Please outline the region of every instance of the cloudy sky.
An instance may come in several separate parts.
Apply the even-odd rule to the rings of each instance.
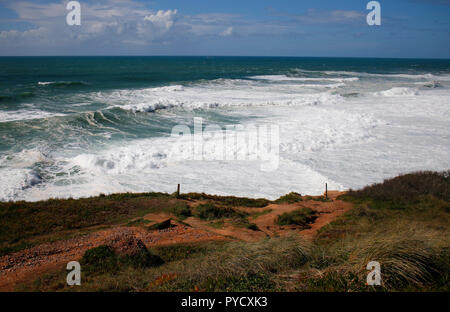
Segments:
[[[280,0],[276,1],[262,0],[163,0],[159,1],[127,0],[79,0],[81,7],[81,26],[69,26],[66,22],[66,0],[0,0],[0,55],[226,55],[297,56],[395,57],[450,58],[450,0],[379,0],[381,5],[382,25],[369,27],[366,22],[368,0]]]

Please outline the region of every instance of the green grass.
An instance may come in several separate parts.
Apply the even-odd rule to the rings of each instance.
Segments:
[[[379,183],[368,186],[358,191],[350,190],[344,197],[356,200],[370,200],[374,202],[379,202],[388,203],[393,206],[404,206],[410,204],[414,204],[420,201],[423,196],[433,197],[442,200],[446,202],[450,202],[450,178],[449,180],[450,171],[442,172],[432,172],[426,171],[424,172],[416,172],[399,176],[394,178],[385,180],[383,183]]]
[[[181,198],[188,200],[205,200],[217,203],[222,205],[236,207],[240,206],[245,207],[259,208],[267,206],[270,202],[269,200],[260,198],[261,199],[254,199],[241,197],[227,196],[222,196],[210,195],[202,193],[188,193],[180,195],[180,199]]]
[[[212,203],[201,204],[196,207],[194,212],[194,216],[200,219],[205,220],[212,220],[226,218],[242,218],[245,214],[237,211],[231,208],[225,207],[219,207],[215,205],[216,204]]]
[[[170,212],[174,214],[176,216],[181,220],[183,220],[193,215],[190,207],[184,202],[178,202],[171,208]]]
[[[134,226],[130,220],[142,217],[146,214],[163,212],[173,214],[181,221],[192,215],[193,211],[183,199],[211,200],[221,206],[265,207],[271,201],[264,199],[254,199],[226,196],[219,196],[193,193],[181,195],[179,200],[171,195],[163,193],[124,193],[122,194],[102,195],[94,197],[77,199],[52,199],[36,202],[0,202],[0,256],[25,249],[42,243],[66,239],[94,231],[97,226],[103,228],[122,223],[129,226]],[[144,225],[145,221],[139,220],[136,226]],[[227,214],[232,214],[229,208]]]
[[[101,274],[109,274],[114,273],[125,267],[131,266],[135,268],[144,268],[163,265],[164,261],[160,257],[153,254],[147,249],[144,249],[135,254],[122,256],[116,254],[110,246],[106,245],[103,245],[87,250],[84,254],[80,262],[84,275],[93,276]]]
[[[276,218],[275,223],[281,226],[290,225],[298,225],[304,228],[310,228],[309,224],[313,223],[317,217],[316,214],[317,212],[309,208],[301,208],[288,213],[284,213]]]
[[[165,263],[159,266],[145,267],[135,267],[117,262],[116,269],[109,271],[99,270],[95,273],[83,275],[82,280],[82,285],[76,288],[77,291],[176,291],[184,290],[189,291],[196,289],[203,291],[216,291],[220,290],[229,291],[263,291],[277,287],[274,275],[302,265],[307,262],[303,243],[293,238],[276,239],[264,240],[258,243],[232,242],[221,242],[166,246],[152,249],[151,253],[161,258]],[[30,291],[72,291],[70,287],[58,281],[65,276],[58,272],[42,276],[30,285],[22,285],[20,289]],[[155,285],[156,280],[161,280],[161,276],[173,276],[177,277]],[[108,257],[115,256],[108,253]],[[282,253],[283,257],[279,258]]]
[[[43,241],[64,239],[76,232],[80,233],[86,229],[100,225],[105,226],[123,223],[131,219],[141,217],[150,212],[170,212],[180,205],[179,201],[166,194],[156,193],[128,194],[129,193],[78,199],[69,199],[65,200],[55,199],[37,202],[6,202],[0,203],[0,256],[32,246]]]
[[[306,196],[305,200],[306,199],[308,201],[313,200],[311,201],[326,202],[332,202],[332,200],[323,196],[318,197]]]
[[[239,219],[234,219],[232,223],[235,227],[248,229],[254,231],[260,231],[260,230],[256,224],[249,222],[247,218],[237,218]]]
[[[83,272],[87,272],[91,274],[99,274],[111,272],[115,272],[118,267],[118,261],[117,256],[114,251],[110,246],[103,245],[86,251],[81,260],[79,264],[83,266]]]
[[[449,250],[450,224],[448,193],[444,191],[448,186],[448,174],[442,173],[419,172],[401,176],[351,192],[340,198],[355,203],[356,208],[349,211],[341,218],[320,230],[315,243],[328,249],[333,254],[340,254],[343,260],[339,263],[327,268],[327,282],[321,281],[318,285],[319,290],[328,287],[341,290],[358,290],[359,285],[348,283],[344,285],[342,281],[349,281],[348,274],[358,275],[361,280],[366,273],[363,264],[373,260],[381,263],[383,290],[449,290],[450,256]]]
[[[449,203],[447,194],[441,191],[448,181],[448,175],[421,173],[413,179],[409,176],[396,178],[395,184],[388,180],[382,184],[354,191],[342,198],[352,203],[356,206],[337,219],[321,229],[313,241],[303,241],[299,235],[269,238],[256,242],[215,242],[155,247],[149,252],[165,261],[161,266],[136,266],[118,261],[117,270],[97,270],[98,274],[83,276],[81,287],[71,288],[64,283],[67,272],[63,270],[42,276],[32,283],[20,286],[19,290],[40,291],[215,291],[440,291],[448,292],[450,283],[450,228]],[[365,285],[367,273],[366,266],[369,261],[377,261],[381,263],[382,285],[377,287]],[[213,205],[204,208],[215,216],[223,207]],[[306,213],[297,212],[289,216],[288,220],[294,220],[300,216],[312,216],[310,211]],[[403,195],[393,193],[391,187],[397,187]]]
[[[152,249],[155,254],[162,258],[164,262],[171,262],[199,257],[205,256],[209,253],[222,249],[226,244],[225,242],[216,241],[214,242],[210,242],[191,244],[178,244],[162,246],[157,246]]]
[[[289,194],[282,196],[276,200],[273,202],[277,204],[286,203],[291,204],[302,201],[302,197],[301,194],[293,192],[289,193]]]

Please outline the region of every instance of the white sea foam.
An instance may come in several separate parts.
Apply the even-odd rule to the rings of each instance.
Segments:
[[[151,92],[171,92],[184,91],[184,87],[181,85],[172,85],[174,86],[170,86],[158,87],[150,89]]]
[[[333,75],[355,76],[358,77],[377,77],[392,78],[413,79],[411,80],[420,79],[425,80],[429,79],[434,80],[443,80],[445,81],[450,80],[450,75],[445,74],[437,75],[429,73],[423,74],[406,74],[402,73],[400,74],[390,73],[386,73],[382,74],[362,72],[346,71],[326,71],[314,70],[294,69],[293,72],[306,73],[318,73],[332,76]]]
[[[376,127],[384,124],[384,122],[376,119],[373,115],[365,113],[361,114],[355,114],[351,112],[331,108],[323,109],[319,107],[310,107],[303,109],[301,113],[289,113],[291,117],[289,121],[278,119],[273,120],[277,123],[282,123],[282,131],[281,150],[283,154],[297,160],[299,156],[328,149],[333,149],[352,144],[369,141],[374,138],[372,131]]]
[[[332,189],[344,189],[344,185],[338,183],[298,161],[320,151],[338,149],[344,146],[373,139],[372,130],[382,123],[369,114],[356,114],[339,110],[331,107],[312,106],[304,107],[300,110],[288,106],[283,108],[278,107],[262,108],[257,113],[265,112],[268,116],[258,120],[258,124],[275,124],[281,127],[280,144],[280,159],[278,169],[270,174],[261,170],[261,161],[220,160],[216,162],[211,150],[205,149],[203,158],[211,161],[194,161],[188,157],[184,158],[172,153],[180,150],[180,146],[186,146],[191,137],[179,139],[167,137],[129,141],[125,144],[117,143],[106,149],[86,152],[75,156],[59,155],[50,160],[35,151],[24,153],[32,156],[29,163],[22,165],[27,166],[34,162],[45,161],[61,164],[60,172],[78,172],[69,179],[67,176],[55,176],[53,180],[34,188],[8,193],[16,198],[35,200],[47,197],[74,197],[95,195],[99,193],[108,193],[130,191],[161,191],[172,192],[175,185],[181,182],[184,191],[208,192],[217,194],[275,198],[290,191],[295,191],[311,194],[320,194],[326,181]],[[221,136],[207,136],[205,139],[208,146],[220,144]],[[19,189],[28,183],[29,178],[23,175],[18,181]],[[238,151],[246,150],[246,142],[242,141],[237,147]],[[245,132],[249,124],[245,122],[241,131]]]
[[[41,179],[31,167],[36,163],[45,161],[46,157],[37,149],[31,149],[29,150],[22,150],[21,152],[10,155],[5,155],[0,158],[0,200],[12,200],[19,197],[28,189],[40,183]]]
[[[181,108],[186,109],[227,107],[219,112],[237,118],[244,127],[252,120],[259,124],[276,124],[281,128],[279,168],[274,172],[261,172],[259,162],[239,161],[194,161],[181,159],[172,153],[174,146],[187,143],[170,137],[117,141],[71,153],[64,150],[54,151],[50,155],[35,149],[23,151],[0,160],[0,200],[16,199],[37,200],[52,197],[77,197],[125,191],[153,191],[174,192],[177,183],[181,183],[183,192],[195,191],[226,195],[275,198],[292,191],[308,194],[321,194],[325,182],[334,189],[363,186],[403,172],[422,169],[440,170],[449,168],[450,141],[450,127],[449,89],[444,86],[437,88],[419,88],[428,81],[443,81],[429,75],[387,75],[367,74],[398,79],[394,81],[367,79],[360,73],[346,72],[348,77],[308,78],[278,75],[258,76],[247,79],[222,79],[198,81],[182,85],[92,93],[85,96],[90,100],[133,111],[151,111],[168,108]],[[341,87],[348,93],[359,92],[359,97],[340,97]],[[96,123],[92,114],[85,114],[89,124]],[[173,111],[174,118],[182,118],[185,112]],[[345,75],[337,72],[326,72],[330,75]],[[45,180],[37,173],[43,169]],[[214,143],[216,139],[212,137],[209,143]]]
[[[297,84],[291,84],[283,86],[278,86],[259,84],[245,85],[237,85],[227,80],[219,83],[218,87],[207,84],[202,84],[188,87],[178,86],[151,88],[132,90],[123,90],[107,93],[98,93],[94,96],[96,100],[113,104],[109,107],[120,107],[127,110],[149,112],[161,109],[175,108],[192,109],[203,109],[221,107],[234,107],[265,106],[269,105],[282,106],[299,106],[325,104],[334,104],[338,103],[342,100],[340,96],[329,92],[323,91],[328,88],[338,87],[338,85],[310,85],[307,87],[319,88],[323,88],[322,92],[306,93],[309,90]]]
[[[5,155],[0,158],[0,167],[26,168],[29,167],[38,162],[42,162],[46,160],[46,156],[39,150],[35,148],[31,149],[26,149],[12,155]]]
[[[3,199],[8,198],[35,200],[51,197],[75,197],[95,195],[102,193],[108,193],[130,191],[156,191],[173,192],[176,185],[181,182],[183,192],[193,191],[227,195],[276,198],[281,194],[291,191],[300,191],[311,194],[321,193],[325,180],[334,189],[343,189],[343,186],[327,178],[304,165],[286,159],[282,160],[276,172],[269,173],[260,170],[260,163],[248,161],[174,161],[166,157],[171,154],[168,150],[169,142],[162,140],[143,140],[129,143],[127,147],[117,146],[95,154],[87,153],[66,160],[69,166],[77,167],[80,172],[71,184],[57,182],[48,183],[39,188],[26,189],[21,192],[10,192],[3,194]],[[18,181],[27,177],[18,177]]]
[[[379,96],[391,97],[400,96],[414,96],[418,95],[418,91],[414,89],[405,87],[396,87],[383,91],[374,93],[374,95]]]
[[[0,200],[5,201],[12,200],[16,200],[24,196],[24,192],[26,188],[30,186],[30,181],[34,179],[33,171],[29,169],[15,168],[0,168]]]
[[[53,117],[58,116],[63,116],[63,114],[59,113],[53,113],[35,109],[28,109],[30,110],[20,109],[22,110],[10,111],[0,111],[0,122],[5,122],[25,120],[37,119]]]
[[[49,81],[45,82],[38,82],[38,85],[42,86],[57,85],[62,86],[79,85],[88,85],[87,83],[80,81]]]
[[[248,78],[255,79],[263,80],[278,81],[326,81],[343,82],[347,82],[358,81],[359,79],[358,77],[342,78],[320,77],[320,78],[298,77],[293,77],[285,75],[263,75],[259,76],[252,76]]]

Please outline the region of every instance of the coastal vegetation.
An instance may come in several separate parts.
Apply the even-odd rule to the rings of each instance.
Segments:
[[[351,209],[320,229],[311,240],[295,232],[282,236],[268,236],[257,241],[230,240],[193,242],[152,247],[132,261],[125,261],[109,247],[102,246],[86,251],[81,261],[90,267],[84,272],[82,285],[74,289],[85,291],[450,291],[450,221],[449,172],[417,172],[400,176],[357,190],[351,190],[337,199],[352,204]],[[248,221],[253,213],[243,214],[237,207],[258,209],[275,202],[198,194],[183,195],[178,199],[171,195],[156,193],[122,194],[75,200],[52,200],[34,203],[0,203],[1,222],[0,239],[3,255],[30,244],[58,239],[104,226],[127,224],[133,219],[139,225],[148,226],[142,218],[145,214],[162,212],[178,216],[223,224],[229,219],[259,231]],[[17,290],[44,291],[74,291],[64,283],[67,272],[62,269],[38,276],[35,281],[17,286]],[[315,210],[300,207],[290,212],[279,214],[274,225],[307,225],[315,221]],[[366,284],[367,271],[366,266],[369,261],[378,261],[381,265],[382,286],[370,286]],[[271,208],[257,212],[261,218],[267,216]],[[307,199],[303,198],[292,205],[300,205]],[[193,206],[194,199],[202,202]]]

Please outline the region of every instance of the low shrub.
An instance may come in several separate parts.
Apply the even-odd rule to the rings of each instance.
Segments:
[[[275,203],[279,204],[284,203],[292,204],[303,200],[301,194],[293,192],[289,193],[289,194],[282,196],[276,200],[275,199]]]
[[[112,273],[116,272],[125,266],[131,266],[135,268],[144,268],[162,265],[164,262],[160,257],[151,253],[148,249],[144,249],[134,254],[119,256],[110,245],[102,245],[97,247],[87,250],[83,256],[80,262],[83,271],[87,272],[89,274],[99,274]]]
[[[103,245],[87,250],[83,256],[80,262],[84,271],[91,273],[104,273],[113,272],[118,269],[118,258],[112,247],[106,245]]]
[[[183,195],[182,193],[181,198],[189,200],[206,200],[216,202],[226,206],[232,206],[236,207],[238,206],[259,208],[267,206],[270,202],[269,200],[261,198],[255,199],[242,197],[226,196],[209,195],[204,193],[188,193]]]
[[[311,197],[313,196],[307,196],[306,199],[308,201],[313,200],[311,201],[326,202],[331,202],[333,201],[329,198],[324,197],[326,196]]]
[[[309,224],[313,223],[317,217],[317,212],[309,208],[302,208],[288,213],[284,213],[278,217],[275,221],[275,223],[282,226],[287,225],[297,225],[302,226],[305,228],[310,228]]]
[[[416,203],[419,201],[421,196],[431,195],[446,202],[450,202],[450,181],[449,177],[450,171],[442,172],[435,172],[423,171],[403,175],[390,179],[385,180],[381,183],[378,183],[368,186],[356,191],[350,190],[345,197],[350,197],[354,199],[379,201],[393,203],[398,205]]]
[[[69,231],[79,233],[81,229],[88,231],[93,227],[100,226],[109,226],[124,223],[132,219],[141,217],[148,213],[169,212],[174,206],[180,204],[178,200],[171,198],[168,194],[158,193],[144,193],[136,194],[126,193],[75,199],[51,199],[43,201],[33,202],[20,201],[16,202],[0,202],[0,256],[23,248],[40,243],[39,239],[48,240],[50,234],[53,241],[65,239]]]
[[[216,206],[212,203],[207,203],[205,204],[201,204],[196,207],[195,212],[195,216],[201,219],[206,220],[211,220],[225,218],[239,218],[243,216],[244,215],[230,208],[220,208]]]
[[[176,216],[181,219],[184,219],[188,217],[192,216],[192,212],[190,208],[187,204],[183,202],[179,202],[171,208],[171,212]]]
[[[131,255],[127,255],[119,258],[120,263],[127,266],[131,266],[135,268],[143,268],[157,266],[161,265],[165,262],[160,257],[151,253],[148,249],[144,249],[135,254]]]
[[[243,218],[238,218],[233,220],[232,224],[236,227],[248,229],[255,231],[260,231],[260,230],[256,224],[252,223],[249,222],[248,218],[245,218],[241,217]]]
[[[165,262],[177,261],[179,260],[191,258],[195,256],[205,256],[209,252],[211,252],[219,248],[225,244],[225,242],[215,241],[213,243],[209,242],[203,243],[178,244],[162,246],[157,246],[152,249],[154,253],[161,257]]]

